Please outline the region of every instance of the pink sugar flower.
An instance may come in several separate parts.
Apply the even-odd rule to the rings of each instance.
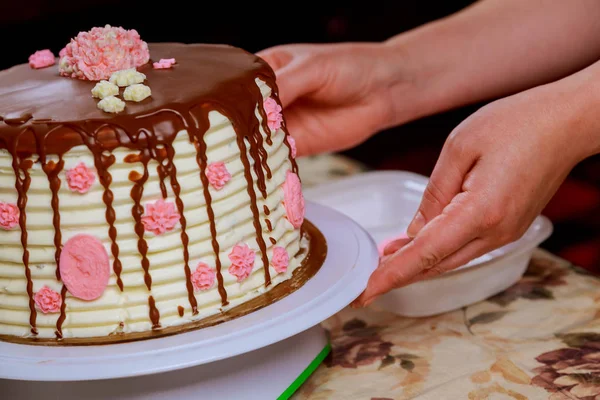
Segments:
[[[2,202],[0,202],[0,226],[5,230],[9,230],[13,228],[18,225],[19,221],[20,212],[18,207],[14,204]]]
[[[228,270],[230,274],[236,277],[238,282],[245,280],[250,274],[253,268],[255,259],[255,252],[249,248],[246,244],[237,244],[232,250],[229,255],[229,258],[232,264]]]
[[[151,232],[156,235],[160,235],[168,231],[172,231],[180,219],[180,215],[176,209],[174,202],[165,202],[162,198],[153,203],[147,203],[145,213],[142,218],[142,222],[145,228],[145,230]]]
[[[273,247],[273,253],[271,261],[271,264],[278,273],[285,273],[289,264],[289,256],[286,249],[280,246]]]
[[[171,68],[174,63],[176,62],[174,58],[169,58],[171,59],[161,59],[157,62],[153,62],[153,68],[156,69],[166,69]]]
[[[37,51],[33,54],[28,59],[30,67],[36,69],[48,67],[54,65],[56,61],[53,53],[48,49],[46,49]]]
[[[210,184],[217,190],[221,190],[225,185],[231,178],[231,175],[228,171],[224,163],[225,162],[213,162],[207,166],[206,171],[206,175],[208,179]]]
[[[277,103],[275,99],[270,97],[265,99],[263,105],[265,112],[267,116],[267,124],[270,130],[273,132],[281,128],[283,117],[281,112],[282,110],[281,106]]]
[[[66,172],[67,183],[70,190],[81,193],[82,194],[87,193],[95,181],[95,174],[93,170],[89,168],[82,162],[81,162],[71,169]]]
[[[213,285],[215,280],[215,273],[206,263],[200,262],[197,266],[196,270],[192,273],[191,278],[192,283],[196,291],[201,290],[206,290],[210,289]]]
[[[62,76],[94,81],[107,80],[115,71],[139,67],[149,62],[149,52],[147,43],[141,40],[137,30],[126,30],[121,27],[112,27],[107,24],[104,28],[96,27],[87,32],[81,32],[66,45],[59,63],[59,71]]]
[[[294,138],[290,135],[288,135],[287,140],[289,144],[292,158],[296,158],[297,152],[296,143]]]
[[[34,297],[34,301],[37,306],[44,314],[51,313],[55,313],[60,312],[62,301],[61,295],[57,292],[51,289],[44,285],[39,291],[35,293]]]
[[[302,191],[301,182],[296,174],[288,170],[286,175],[286,179],[283,185],[284,195],[284,204],[288,221],[296,228],[300,228],[303,224],[305,213],[305,202]]]

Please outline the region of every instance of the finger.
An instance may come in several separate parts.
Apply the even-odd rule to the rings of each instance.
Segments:
[[[423,271],[414,278],[410,283],[413,283],[422,280],[426,280],[450,271],[462,266],[475,259],[482,256],[495,249],[497,246],[485,239],[481,238],[476,238],[459,250],[446,258],[441,262],[435,266],[429,269]]]
[[[479,236],[481,223],[478,217],[481,213],[476,203],[470,199],[468,193],[460,193],[442,213],[427,224],[415,239],[390,256],[382,260],[382,265],[374,271],[369,280],[367,288],[359,298],[358,303],[367,304],[371,302],[378,296],[394,288],[404,286],[424,270],[432,268]]]
[[[271,68],[276,72],[288,64],[294,58],[293,51],[293,46],[288,46],[283,45],[281,46],[277,46],[267,49],[261,51],[256,54],[258,56],[268,63]]]
[[[411,238],[401,238],[392,241],[386,245],[383,249],[382,254],[384,256],[388,256],[398,251],[412,240]]]
[[[315,47],[313,50],[301,45],[285,45],[268,49],[257,54],[262,58],[275,70],[281,103],[286,107],[299,98],[315,91],[324,86],[328,79],[328,71],[321,53]]]
[[[408,236],[415,237],[418,233],[427,223],[440,214],[443,210],[457,194],[461,191],[465,176],[474,165],[475,159],[473,155],[460,150],[452,141],[448,141],[445,145],[431,175],[423,195],[418,209],[413,219],[409,225],[407,231]]]

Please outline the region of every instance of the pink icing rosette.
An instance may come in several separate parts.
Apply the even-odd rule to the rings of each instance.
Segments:
[[[62,301],[61,295],[57,292],[51,289],[44,285],[39,291],[35,293],[34,301],[37,306],[44,314],[60,312]]]
[[[82,194],[87,193],[95,181],[95,174],[93,170],[89,168],[82,162],[81,162],[71,169],[66,172],[67,184],[71,191],[78,192]]]
[[[287,140],[289,144],[292,158],[296,158],[297,153],[296,142],[294,138],[290,135],[288,135]]]
[[[142,222],[145,228],[145,230],[151,232],[156,235],[159,235],[172,230],[180,220],[180,216],[173,202],[165,202],[162,198],[153,203],[147,203],[145,213],[142,218]]]
[[[273,266],[277,273],[285,273],[289,264],[289,256],[286,249],[280,246],[273,247],[273,253],[271,261],[271,265]]]
[[[0,226],[5,230],[9,230],[13,228],[18,225],[19,221],[20,212],[18,207],[14,204],[2,202],[0,202]]]
[[[54,65],[56,61],[53,53],[48,49],[46,49],[37,51],[30,56],[28,60],[30,67],[36,69],[48,67]]]
[[[232,250],[229,255],[229,258],[232,264],[228,270],[230,274],[236,277],[238,282],[245,280],[250,274],[253,268],[255,260],[255,252],[249,248],[246,244],[237,244]]]
[[[296,174],[288,170],[287,172],[286,179],[283,185],[284,195],[284,204],[286,211],[287,218],[294,228],[300,228],[303,224],[305,212],[305,202],[302,191],[301,182]]]
[[[60,59],[59,66],[60,75],[79,79],[96,81],[109,79],[110,75],[117,71],[138,67],[148,63],[150,57],[147,43],[142,40],[136,30],[126,30],[121,27],[113,27],[107,25],[103,27],[96,27],[87,32],[81,32],[66,45]]]
[[[208,179],[210,184],[217,190],[221,190],[225,185],[231,178],[231,175],[225,166],[224,162],[213,162],[207,166],[206,171],[206,175]]]
[[[59,263],[60,275],[63,282],[68,290],[73,296],[83,300],[93,300],[98,298],[103,294],[105,289],[108,284],[111,270],[108,253],[100,240],[93,236],[85,234],[79,234],[74,236],[65,243],[62,250]]]
[[[213,285],[215,280],[215,273],[206,263],[200,262],[197,266],[196,270],[191,274],[191,280],[195,290],[206,290],[210,289]]]
[[[282,111],[281,106],[277,103],[275,99],[270,97],[264,100],[263,105],[265,112],[267,116],[267,124],[270,130],[274,132],[280,128],[282,124],[283,118],[281,111]]]

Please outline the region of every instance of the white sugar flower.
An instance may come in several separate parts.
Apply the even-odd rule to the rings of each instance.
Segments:
[[[151,96],[151,89],[147,86],[143,84],[134,84],[129,86],[124,90],[123,97],[125,100],[138,102],[143,100],[150,96]]]
[[[139,72],[134,68],[117,71],[111,74],[109,81],[114,84],[118,85],[119,87],[123,87],[128,86],[134,84],[142,83],[146,78],[145,74]]]
[[[93,97],[102,99],[109,96],[115,96],[119,94],[119,89],[116,85],[105,80],[101,80],[103,81],[98,82],[91,91]]]
[[[107,96],[98,102],[97,107],[102,110],[109,113],[117,113],[123,111],[125,107],[125,102],[122,100],[114,96]]]

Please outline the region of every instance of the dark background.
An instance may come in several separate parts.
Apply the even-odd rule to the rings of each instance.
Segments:
[[[473,2],[466,0],[449,0],[441,2],[430,0],[380,1],[348,1],[294,2],[242,1],[236,4],[230,1],[202,1],[186,2],[169,0],[160,2],[103,0],[81,1],[1,1],[0,8],[0,33],[3,39],[0,70],[26,61],[30,54],[37,50],[49,48],[56,54],[78,32],[107,24],[137,29],[143,40],[149,42],[170,41],[232,44],[253,52],[278,44],[300,42],[381,41],[401,32],[460,10]],[[544,212],[555,224],[555,233],[541,246],[582,266],[600,272],[600,161],[595,157],[581,163],[561,187]],[[426,175],[430,174],[447,135],[459,122],[483,104],[477,104],[419,120],[381,133],[346,154],[376,169],[403,169]],[[532,157],[544,157],[542,153]]]

